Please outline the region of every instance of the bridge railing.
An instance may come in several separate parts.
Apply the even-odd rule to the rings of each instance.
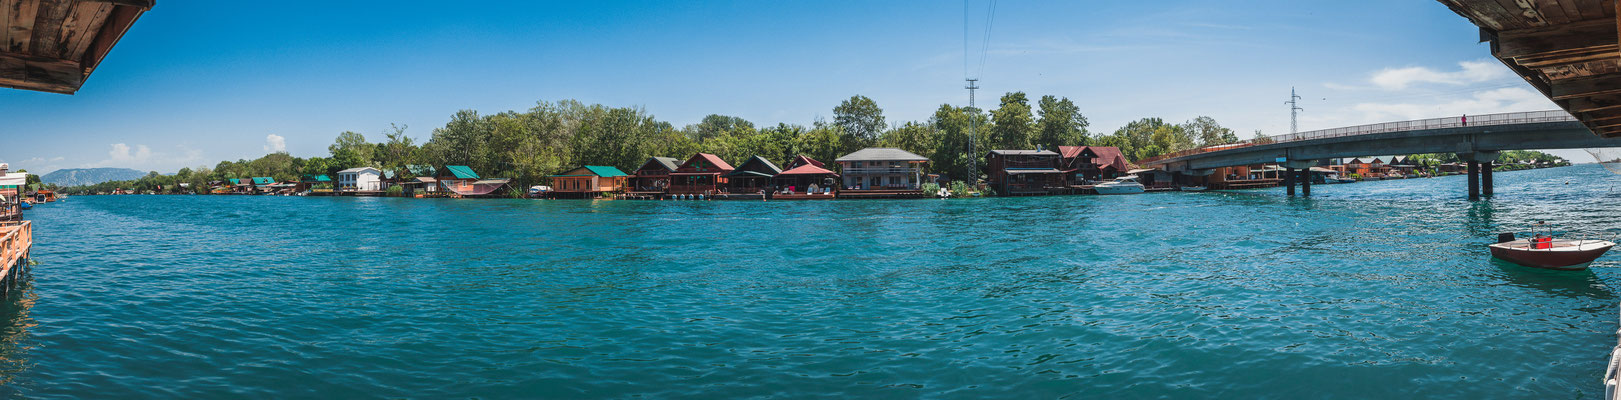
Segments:
[[[1264,144],[1289,142],[1406,131],[1451,128],[1470,126],[1486,126],[1554,122],[1573,122],[1578,120],[1565,111],[1557,110],[1474,115],[1361,125],[1354,126],[1310,131],[1252,139],[1230,144],[1204,147],[1161,155],[1137,161],[1137,164],[1148,164],[1156,161],[1215,151],[1219,151]]]

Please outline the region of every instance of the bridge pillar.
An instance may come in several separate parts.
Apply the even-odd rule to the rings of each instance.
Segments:
[[[1485,161],[1481,163],[1481,173],[1480,177],[1481,193],[1484,197],[1489,197],[1493,196],[1493,161]]]
[[[1312,179],[1311,172],[1310,168],[1301,171],[1302,180],[1301,185],[1302,191],[1302,195],[1307,197],[1311,196],[1311,189]]]
[[[1287,196],[1295,196],[1295,187],[1294,178],[1297,171],[1293,168],[1285,168],[1285,171],[1283,179],[1286,190]]]
[[[1478,174],[1479,176],[1479,162],[1472,160],[1467,160],[1467,172],[1468,200],[1478,200],[1480,192]]]

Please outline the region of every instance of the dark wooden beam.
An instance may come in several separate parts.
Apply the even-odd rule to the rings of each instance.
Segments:
[[[81,59],[84,53],[105,24],[106,19],[115,6],[108,4],[89,2],[81,2],[76,4],[71,14],[65,22],[61,37],[61,44],[57,56],[66,59]]]
[[[1621,42],[1618,38],[1617,22],[1601,19],[1537,28],[1497,32],[1497,57],[1506,58],[1520,58],[1534,56],[1556,57],[1562,55],[1578,55],[1595,52],[1613,52]]]
[[[50,59],[10,53],[0,53],[0,86],[68,94],[76,92],[83,82],[84,77],[77,62],[55,59]]]
[[[1550,98],[1556,101],[1596,96],[1621,94],[1621,75],[1602,75],[1568,79],[1552,82]]]
[[[122,37],[139,17],[144,13],[145,9],[125,6],[117,6],[107,18],[92,42],[79,60],[84,69],[86,77],[96,69],[112,48]]]
[[[127,6],[140,8],[142,10],[150,10],[155,4],[155,0],[81,0],[87,2],[105,3],[115,5]]]

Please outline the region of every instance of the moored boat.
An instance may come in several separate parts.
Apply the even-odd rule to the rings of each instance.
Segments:
[[[1584,269],[1593,261],[1615,246],[1614,242],[1602,240],[1570,239],[1560,239],[1541,234],[1525,239],[1515,239],[1513,233],[1506,233],[1499,236],[1499,242],[1488,246],[1493,257],[1529,267],[1564,270],[1577,270]]]
[[[1136,180],[1136,176],[1132,175],[1116,178],[1112,181],[1095,185],[1094,189],[1099,194],[1109,195],[1114,194],[1140,194],[1146,191],[1144,186]]]
[[[1177,188],[1181,191],[1201,192],[1208,189],[1206,186],[1181,186]]]

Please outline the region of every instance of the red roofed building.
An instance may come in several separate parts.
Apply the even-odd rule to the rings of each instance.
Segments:
[[[719,192],[721,187],[728,181],[724,175],[736,169],[714,154],[702,153],[697,153],[680,165],[676,171],[669,174],[671,180],[666,192],[670,194],[713,194]]]
[[[773,195],[772,199],[830,199],[836,196],[835,192],[839,182],[839,175],[825,168],[823,163],[802,155],[795,157],[789,164],[789,168],[776,176],[775,183],[778,189]]]
[[[1060,169],[1064,171],[1066,178],[1073,184],[1081,184],[1085,180],[1099,181],[1116,177],[1130,171],[1133,167],[1118,147],[1108,146],[1059,146],[1060,160]]]

